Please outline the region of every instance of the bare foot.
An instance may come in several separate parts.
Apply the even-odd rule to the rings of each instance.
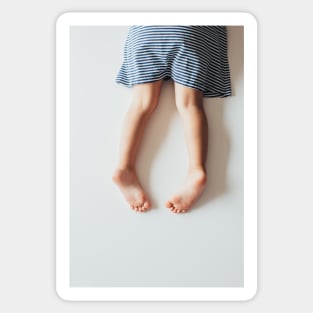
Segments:
[[[134,170],[128,169],[119,169],[114,172],[112,179],[117,185],[120,189],[132,209],[139,212],[144,212],[151,208],[151,204],[146,195],[138,180],[137,176]]]
[[[205,171],[201,169],[197,169],[189,173],[187,178],[184,184],[180,190],[166,203],[166,207],[170,209],[173,213],[183,213],[188,211],[197,199],[198,199],[204,188],[206,183],[206,176]]]

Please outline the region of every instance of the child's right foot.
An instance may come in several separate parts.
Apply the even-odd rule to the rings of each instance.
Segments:
[[[149,200],[139,182],[136,174],[134,170],[126,169],[119,169],[114,172],[112,179],[117,185],[120,189],[132,209],[139,212],[144,212],[151,208],[151,205]]]

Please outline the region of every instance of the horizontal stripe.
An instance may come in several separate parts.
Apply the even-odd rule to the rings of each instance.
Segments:
[[[154,26],[147,25],[143,26],[130,26],[126,40],[124,50],[124,57],[122,65],[116,78],[116,82],[131,87],[136,84],[171,78],[175,81],[184,85],[202,90],[204,97],[225,97],[231,95],[231,88],[230,73],[228,61],[227,40],[227,31],[226,26],[170,26],[162,25]]]

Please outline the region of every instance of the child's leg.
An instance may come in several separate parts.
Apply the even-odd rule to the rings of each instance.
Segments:
[[[121,190],[130,206],[137,211],[145,211],[151,207],[150,201],[144,191],[138,180],[135,168],[136,159],[138,150],[146,124],[153,111],[158,103],[162,82],[161,80],[156,82],[135,85],[133,88],[133,99],[125,119],[121,138],[119,158],[118,166],[113,175],[113,180]]]
[[[203,106],[203,96],[201,91],[175,83],[175,90],[176,104],[179,112],[183,120],[185,135],[189,157],[189,168],[186,181],[182,187],[166,204],[166,206],[176,213],[186,212],[190,208],[200,195],[204,188],[206,181],[206,171],[205,166],[207,154],[208,128],[206,115]]]

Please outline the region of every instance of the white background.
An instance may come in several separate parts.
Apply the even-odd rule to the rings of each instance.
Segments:
[[[311,95],[312,49],[310,41],[311,13],[309,2],[302,0],[296,2],[218,1],[203,2],[162,1],[147,4],[143,1],[116,1],[109,3],[94,1],[64,1],[44,2],[37,0],[1,2],[0,24],[1,45],[0,74],[1,87],[0,100],[0,124],[1,160],[0,167],[1,213],[0,226],[1,262],[0,275],[1,293],[0,310],[7,312],[19,312],[26,309],[35,312],[102,312],[106,310],[112,312],[147,312],[172,311],[187,312],[194,310],[201,312],[262,312],[266,309],[309,312],[313,306],[309,297],[312,293],[312,219],[312,148],[310,142],[313,132]],[[66,11],[142,10],[173,11],[179,10],[184,11],[246,11],[254,14],[259,22],[259,273],[259,291],[255,298],[247,302],[209,303],[74,303],[61,301],[55,293],[55,23],[57,16]]]

